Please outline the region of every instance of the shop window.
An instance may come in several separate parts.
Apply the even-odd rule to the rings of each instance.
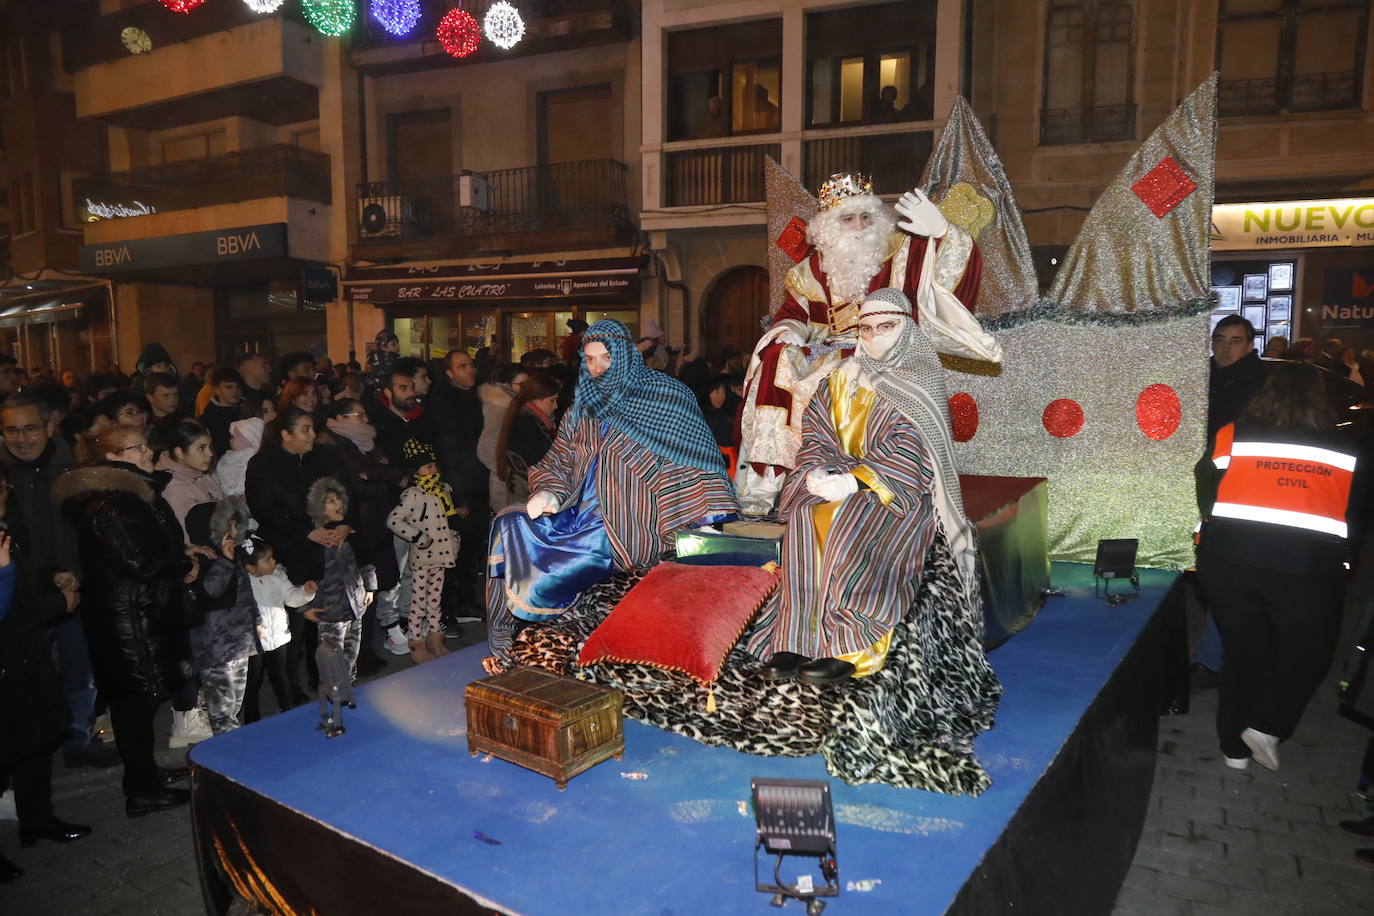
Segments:
[[[1041,120],[1041,144],[1080,143],[1132,139],[1135,131],[1132,87],[1134,68],[1134,4],[1128,0],[1078,0],[1074,2],[1052,2],[1048,10]]]
[[[780,19],[677,32],[667,34],[668,74],[666,109],[668,141],[775,132],[781,129],[782,90],[780,77],[782,32]]]
[[[932,2],[903,2],[811,14],[807,16],[806,37],[808,100],[808,125],[816,127],[932,119],[936,4]],[[894,42],[892,36],[914,36],[910,43]]]
[[[1294,339],[1293,329],[1297,310],[1295,300],[1297,263],[1292,260],[1257,261],[1215,261],[1212,266],[1212,290],[1217,299],[1210,323],[1212,330],[1223,317],[1238,315],[1250,321],[1256,330],[1255,346],[1257,351],[1263,352],[1268,338],[1283,337],[1290,344]]]
[[[1369,21],[1369,0],[1221,0],[1218,13],[1217,59],[1221,77],[1218,102],[1219,114],[1224,117],[1359,108]]]

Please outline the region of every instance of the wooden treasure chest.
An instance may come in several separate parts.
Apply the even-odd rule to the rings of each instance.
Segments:
[[[553,778],[561,791],[572,777],[609,757],[622,758],[624,747],[621,692],[609,688],[556,675],[537,667],[518,668],[468,684],[465,692],[469,754],[475,756],[484,752]]]

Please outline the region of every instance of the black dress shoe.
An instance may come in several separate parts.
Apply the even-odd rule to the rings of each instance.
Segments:
[[[0,854],[0,883],[5,883],[16,879],[20,877],[24,874],[23,870]]]
[[[131,818],[138,817],[188,804],[191,791],[184,789],[161,788],[153,792],[128,796],[126,800],[126,815]]]
[[[799,673],[800,678],[808,683],[825,684],[834,683],[850,678],[856,669],[853,664],[834,658],[820,658],[800,666]]]
[[[21,825],[19,832],[20,847],[26,848],[31,846],[41,839],[49,840],[60,843],[65,843],[78,840],[91,834],[93,828],[89,826],[67,823],[53,817],[48,824],[42,827],[28,828]]]
[[[1359,836],[1370,837],[1374,837],[1374,816],[1361,820],[1351,820],[1338,822],[1340,829]]]
[[[113,767],[121,763],[121,758],[117,749],[112,745],[107,745],[99,741],[80,746],[68,746],[63,749],[63,757],[65,766],[69,768],[78,768],[88,766],[103,768]]]
[[[184,780],[189,776],[189,769],[184,767],[178,767],[174,768],[159,768],[159,786],[166,787]]]
[[[777,681],[795,680],[799,669],[809,661],[805,656],[788,652],[781,652],[773,655],[763,669],[763,674],[766,679]]]

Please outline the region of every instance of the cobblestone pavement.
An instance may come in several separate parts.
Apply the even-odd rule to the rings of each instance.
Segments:
[[[1336,828],[1338,820],[1360,817],[1363,803],[1352,794],[1367,732],[1334,713],[1334,673],[1308,711],[1297,735],[1281,747],[1282,769],[1272,773],[1256,766],[1245,772],[1227,770],[1217,756],[1212,724],[1216,692],[1194,694],[1191,714],[1163,720],[1150,810],[1133,865],[1117,900],[1112,916],[1278,916],[1296,912],[1309,916],[1374,913],[1374,870],[1357,864],[1351,853],[1362,841]],[[62,846],[45,842],[20,850],[13,822],[0,825],[0,851],[27,871],[22,879],[0,887],[0,913],[50,916],[124,914],[131,916],[176,916],[203,913],[187,808],[131,820],[123,815],[119,768],[66,770],[58,756],[54,772],[54,808],[62,818],[95,826],[95,834],[79,842]],[[159,716],[162,765],[177,765],[184,754],[164,748],[171,714],[165,705]],[[450,644],[452,648],[482,639],[480,625],[466,625],[464,640]],[[411,661],[383,653],[390,666],[380,676],[410,666]],[[1371,591],[1352,588],[1352,606]],[[1348,613],[1347,632],[1355,627]]]

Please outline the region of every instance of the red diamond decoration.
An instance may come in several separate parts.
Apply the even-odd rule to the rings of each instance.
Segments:
[[[1170,212],[1199,186],[1171,156],[1167,156],[1132,186],[1132,190],[1157,218],[1162,218]]]
[[[793,217],[774,243],[796,263],[802,261],[811,251],[806,239],[806,222],[797,217]]]

